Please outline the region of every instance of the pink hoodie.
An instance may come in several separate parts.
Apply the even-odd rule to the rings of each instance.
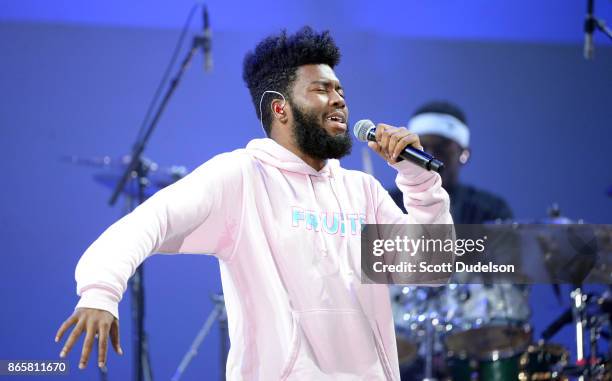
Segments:
[[[319,173],[292,153],[271,139],[258,139],[250,142],[246,148],[216,156],[176,183],[157,193],[137,209],[108,228],[85,252],[76,268],[77,292],[81,297],[77,307],[101,308],[118,317],[118,304],[135,269],[153,252],[202,254],[212,253],[219,258],[231,343],[226,373],[229,380],[400,380],[394,329],[387,285],[361,285],[360,280],[360,227],[362,223],[396,224],[401,223],[451,223],[448,195],[441,187],[440,176],[404,161],[392,167],[398,170],[397,184],[404,194],[404,202],[409,214],[403,214],[377,180],[365,173],[341,168],[337,160],[329,160]]]

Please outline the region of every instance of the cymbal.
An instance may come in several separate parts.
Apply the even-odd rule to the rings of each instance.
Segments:
[[[483,224],[488,225],[513,225],[517,227],[525,225],[556,225],[577,224],[581,224],[585,222],[582,219],[576,220],[571,219],[567,217],[561,216],[557,216],[555,217],[545,217],[537,219],[519,219],[497,220],[491,220],[483,222]]]
[[[518,221],[507,222],[496,224],[474,225],[455,225],[457,237],[468,238],[487,237],[485,259],[495,264],[511,264],[516,267],[512,272],[491,274],[474,272],[472,275],[466,272],[456,272],[453,278],[458,284],[476,280],[476,276],[482,276],[484,280],[494,283],[568,283],[572,284],[593,283],[610,283],[612,279],[612,225],[575,223],[567,223],[567,219],[557,217],[546,220]],[[483,258],[476,256],[466,256],[457,261],[469,264],[476,264]]]
[[[117,158],[106,156],[80,157],[72,154],[72,156],[63,156],[60,160],[73,164],[92,167],[100,169],[100,172],[94,174],[93,177],[95,181],[110,189],[115,189],[131,159],[131,155],[127,155]],[[143,162],[147,169],[147,173],[145,187],[145,196],[148,197],[160,190],[184,177],[188,172],[187,168],[183,166],[160,166],[156,163],[144,157]],[[135,181],[130,181],[124,188],[123,193],[134,198],[138,196],[138,188]],[[136,179],[136,174],[132,173],[132,178]]]

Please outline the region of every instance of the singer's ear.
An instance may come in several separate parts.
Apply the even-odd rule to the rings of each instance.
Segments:
[[[273,117],[279,121],[284,124],[288,121],[288,113],[285,108],[286,105],[284,100],[280,99],[276,99],[271,102],[271,108]]]
[[[471,150],[468,148],[464,149],[463,149],[459,157],[459,162],[463,165],[464,165],[468,162],[471,155]]]

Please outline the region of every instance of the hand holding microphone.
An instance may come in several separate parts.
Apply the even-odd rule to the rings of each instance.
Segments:
[[[371,120],[360,120],[355,125],[353,130],[356,137],[361,141],[368,141],[368,146],[372,149],[390,164],[394,164],[403,159],[405,159],[425,169],[440,172],[443,168],[443,163],[425,152],[424,152],[418,136],[404,127],[396,127],[382,123],[375,125]]]

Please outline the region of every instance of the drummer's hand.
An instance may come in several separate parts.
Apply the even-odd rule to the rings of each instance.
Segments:
[[[106,364],[107,348],[109,333],[114,350],[120,355],[124,354],[120,346],[119,329],[119,321],[110,313],[103,310],[88,308],[79,308],[62,324],[56,334],[55,341],[59,342],[66,331],[73,325],[75,325],[64,346],[60,353],[61,358],[66,357],[75,343],[84,331],[86,334],[79,363],[79,369],[85,369],[94,343],[94,338],[98,336],[98,366],[103,368]]]
[[[376,126],[376,142],[369,141],[367,145],[384,159],[391,164],[396,163],[399,155],[408,145],[418,149],[423,150],[418,135],[414,134],[404,127],[396,127],[381,123]]]

